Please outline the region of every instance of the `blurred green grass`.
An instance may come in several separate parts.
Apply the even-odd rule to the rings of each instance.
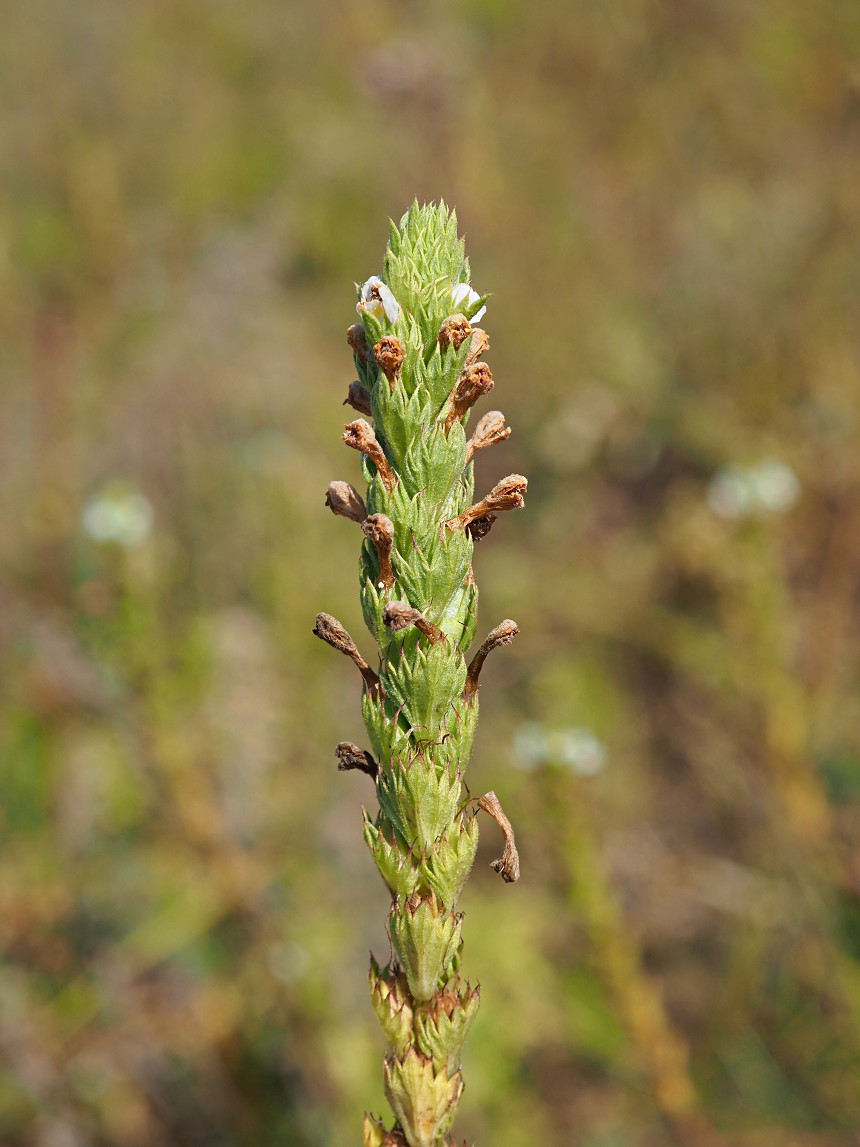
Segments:
[[[385,955],[385,897],[360,840],[361,778],[336,774],[333,744],[362,737],[354,676],[309,634],[317,610],[331,610],[359,635],[355,535],[321,505],[328,480],[357,473],[338,440],[351,364],[342,335],[353,314],[352,282],[379,271],[387,221],[417,196],[456,205],[479,289],[493,292],[487,317],[496,394],[515,436],[479,461],[479,486],[515,470],[531,477],[527,513],[501,522],[477,553],[483,629],[515,616],[523,636],[487,669],[472,791],[493,787],[516,816],[524,879],[507,891],[488,870],[490,838],[465,895],[465,970],[483,983],[484,1006],[467,1052],[460,1135],[502,1147],[533,1143],[601,1147],[847,1145],[860,1134],[860,725],[857,580],[860,563],[857,153],[860,142],[860,10],[842,0],[529,6],[518,0],[248,4],[33,0],[8,6],[0,50],[0,601],[0,1054],[0,1139],[5,1147],[229,1147],[355,1143],[363,1108],[381,1109],[380,1040],[366,997],[366,949]],[[746,477],[769,458],[784,484],[758,503]]]

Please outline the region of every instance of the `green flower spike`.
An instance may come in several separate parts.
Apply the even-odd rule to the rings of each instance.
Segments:
[[[488,335],[475,324],[485,312],[487,299],[473,290],[455,215],[444,206],[414,204],[397,226],[392,224],[382,272],[357,288],[359,319],[346,333],[358,376],[349,386],[345,402],[361,416],[346,425],[342,441],[360,454],[365,496],[344,480],[330,483],[325,502],[335,515],[355,521],[361,528],[360,595],[364,620],[379,649],[379,672],[370,667],[343,626],[329,614],[319,614],[314,633],[352,660],[363,678],[362,708],[372,751],[345,741],[336,746],[340,770],[362,770],[374,784],[378,803],[377,815],[364,814],[364,837],[392,899],[388,923],[393,959],[384,969],[371,959],[371,1002],[390,1045],[384,1066],[385,1092],[396,1119],[393,1129],[365,1115],[362,1147],[453,1147],[449,1132],[463,1086],[460,1068],[461,1047],[479,1006],[480,989],[459,981],[462,917],[455,909],[478,848],[477,810],[487,811],[505,834],[504,854],[492,866],[510,883],[520,876],[512,828],[493,792],[469,800],[463,781],[477,723],[480,673],[487,653],[514,640],[518,626],[507,619],[494,629],[467,664],[465,656],[475,637],[478,592],[472,568],[473,549],[501,512],[523,507],[526,479],[515,474],[503,479],[483,498],[475,502],[472,461],[477,451],[505,440],[511,434],[500,411],[484,413],[469,438],[465,429],[472,409],[494,388],[493,375],[482,357],[489,347]]]

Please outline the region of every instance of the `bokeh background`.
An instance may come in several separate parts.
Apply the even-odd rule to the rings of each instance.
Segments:
[[[385,958],[386,895],[361,841],[360,803],[373,801],[365,777],[336,772],[334,744],[363,740],[357,674],[310,634],[317,610],[335,613],[371,652],[357,601],[357,530],[322,506],[329,479],[357,480],[357,459],[339,443],[352,364],[344,339],[358,282],[379,271],[388,225],[414,197],[456,205],[479,292],[488,291],[495,395],[515,435],[479,459],[479,488],[514,470],[530,476],[527,512],[504,517],[476,554],[483,630],[514,616],[523,635],[486,667],[472,792],[494,788],[517,825],[524,878],[509,889],[487,867],[499,848],[489,825],[465,898],[465,970],[482,983],[484,1004],[467,1049],[459,1137],[494,1147],[841,1147],[860,1142],[860,361],[860,7],[846,0],[578,0],[574,4],[454,0],[123,0],[12,0],[0,36],[0,691],[0,1143],[6,1147],[338,1147],[358,1143],[362,1110],[383,1110],[380,1037],[366,994],[367,949]]]

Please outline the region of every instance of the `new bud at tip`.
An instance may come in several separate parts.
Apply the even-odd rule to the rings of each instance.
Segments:
[[[376,466],[381,481],[387,492],[391,493],[395,487],[397,479],[375,435],[373,428],[363,419],[359,419],[345,425],[345,430],[342,439],[348,446],[361,452],[373,461]]]
[[[446,640],[444,633],[437,627],[430,622],[416,609],[410,606],[405,602],[388,602],[383,612],[383,621],[386,626],[394,631],[402,630],[414,625],[433,645]]]
[[[332,481],[329,486],[326,494],[325,503],[335,515],[344,517],[359,523],[363,522],[367,516],[366,506],[363,500],[356,490],[349,483],[342,481]]]

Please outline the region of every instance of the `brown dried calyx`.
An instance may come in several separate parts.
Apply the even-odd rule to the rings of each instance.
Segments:
[[[406,602],[388,602],[383,612],[383,622],[389,628],[395,631],[405,629],[413,625],[433,644],[446,641],[444,633],[437,627],[430,622],[416,609],[412,607]]]
[[[379,772],[379,765],[369,752],[350,742],[341,742],[336,747],[335,752],[339,762],[338,767],[339,771],[359,770],[365,773],[375,781]]]
[[[479,399],[493,388],[494,384],[491,370],[486,363],[478,362],[464,369],[459,378],[449,399],[449,406],[444,427],[446,437],[455,421],[463,417]]]
[[[440,328],[438,338],[440,349],[444,351],[452,346],[457,349],[473,334],[473,328],[466,317],[461,313],[457,313],[446,319]]]
[[[357,323],[350,326],[347,331],[347,341],[355,357],[363,364],[367,363],[369,356],[369,350],[365,328],[362,323]]]
[[[474,519],[470,522],[466,528],[469,534],[476,543],[486,536],[490,531],[497,518],[497,514],[491,513]]]
[[[384,514],[378,513],[367,517],[362,523],[362,529],[365,535],[375,547],[377,553],[379,565],[379,583],[386,589],[391,587],[394,583],[394,577],[390,557],[394,536],[394,526],[390,519]]]
[[[480,674],[487,655],[496,648],[510,644],[519,633],[518,625],[512,620],[506,619],[491,631],[472,659],[468,667],[464,694],[466,698],[471,698],[478,691]]]
[[[391,493],[394,489],[396,484],[396,477],[375,435],[373,428],[363,419],[359,419],[345,425],[345,431],[342,437],[343,441],[350,447],[359,451],[371,459],[375,464],[381,480],[387,492]]]
[[[490,791],[476,801],[478,807],[487,812],[496,822],[502,830],[505,842],[502,856],[491,863],[491,867],[497,872],[501,874],[504,880],[509,883],[517,882],[520,875],[520,864],[513,829],[494,792]]]
[[[392,336],[386,336],[377,343],[373,349],[375,360],[389,382],[390,393],[394,393],[395,385],[401,378],[403,364],[405,357],[405,346],[401,340]]]
[[[490,347],[490,342],[489,337],[483,329],[475,327],[472,331],[470,344],[464,364],[464,369],[474,365]]]
[[[514,474],[507,477],[497,484],[485,498],[464,511],[456,517],[448,520],[445,524],[449,529],[465,529],[478,519],[500,512],[524,508],[524,495],[528,484],[527,479],[521,475]]]
[[[337,619],[325,613],[318,613],[313,633],[332,647],[350,658],[360,671],[369,692],[378,694],[380,690],[380,685],[378,676],[361,656],[351,636]]]
[[[335,515],[344,517],[359,523],[363,523],[367,516],[367,512],[365,504],[359,493],[349,483],[342,481],[333,481],[329,485],[326,495],[325,503]]]
[[[347,396],[343,403],[352,407],[360,413],[372,417],[372,411],[370,393],[358,379],[349,384]]]
[[[490,411],[481,417],[476,426],[474,432],[468,441],[466,458],[467,462],[472,460],[477,451],[507,439],[511,433],[511,429],[505,425],[505,416],[499,411]]]

